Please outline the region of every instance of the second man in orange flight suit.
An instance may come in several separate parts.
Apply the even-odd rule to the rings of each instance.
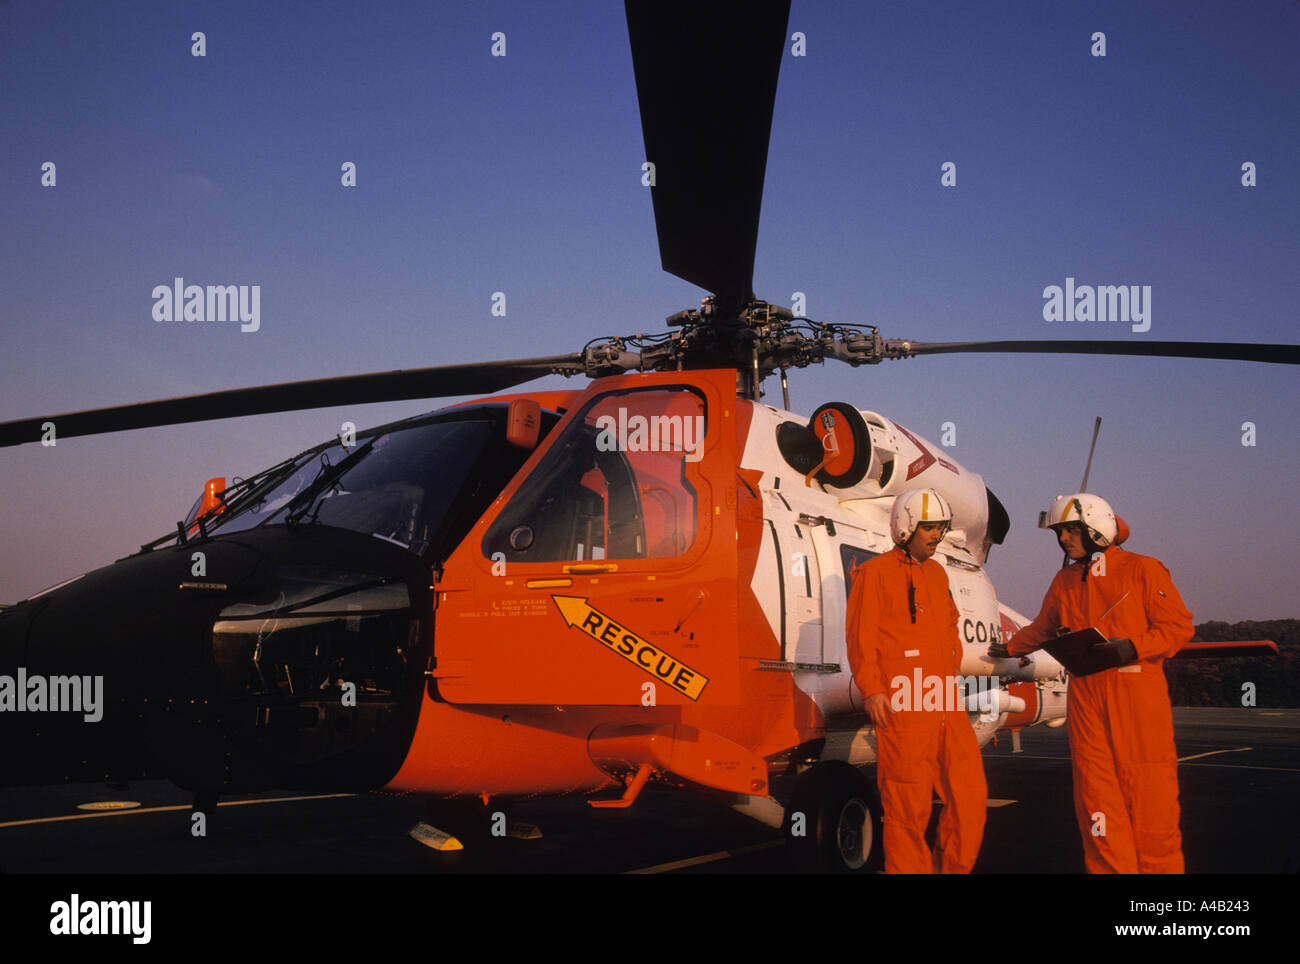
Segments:
[[[1095,645],[1110,668],[1070,679],[1067,720],[1073,771],[1075,811],[1089,873],[1183,873],[1184,865],[1179,827],[1177,768],[1171,709],[1163,663],[1193,637],[1193,622],[1166,568],[1156,559],[1127,552],[1118,546],[1118,521],[1109,505],[1094,494],[1058,496],[1042,524],[1055,530],[1068,562],[1055,576],[1036,619],[1013,635],[1004,650],[1016,657],[1037,649],[1060,632],[1095,627],[1108,641]],[[989,655],[1002,655],[995,645]]]

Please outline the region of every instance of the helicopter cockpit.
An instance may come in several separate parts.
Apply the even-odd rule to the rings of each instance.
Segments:
[[[351,448],[338,443],[319,447],[301,455],[232,505],[210,525],[218,536],[269,525],[321,525],[348,529],[377,537],[428,559],[444,558],[467,533],[470,525],[520,468],[530,453],[508,442],[504,428],[507,406],[496,404],[448,411],[385,427],[359,437]],[[551,427],[559,416],[543,412],[543,432]]]

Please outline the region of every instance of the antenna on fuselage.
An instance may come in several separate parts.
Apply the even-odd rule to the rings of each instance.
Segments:
[[[1079,491],[1086,492],[1087,484],[1094,452],[1102,419],[1098,416],[1096,417],[1090,450]]]

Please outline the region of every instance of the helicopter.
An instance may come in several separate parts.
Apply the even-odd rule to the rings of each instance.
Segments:
[[[763,379],[831,359],[859,366],[927,354],[973,351],[1080,352],[1297,362],[1295,346],[1206,343],[1063,341],[931,344],[883,338],[872,326],[819,323],[753,297],[751,287],[764,166],[789,4],[726,25],[749,67],[743,75],[711,62],[712,20],[667,26],[633,2],[628,17],[664,269],[712,292],[699,307],[671,316],[669,334],[601,338],[574,354],[315,380],[12,422],[0,427],[4,444],[87,434],[350,402],[490,394],[550,373],[590,376],[588,388],[509,395],[467,403],[332,440],[237,483],[210,485],[188,519],[132,557],[25,600],[0,615],[0,665],[40,676],[104,677],[114,694],[93,734],[60,719],[4,742],[23,748],[12,772],[30,780],[161,772],[202,796],[277,785],[407,790],[437,797],[498,798],[541,793],[606,793],[599,805],[632,806],[650,779],[732,797],[732,804],[778,826],[793,812],[810,815],[807,862],[862,870],[879,859],[878,806],[858,769],[872,751],[844,658],[843,609],[854,565],[888,547],[888,507],[903,486],[934,485],[960,513],[941,552],[961,611],[972,675],[1018,680],[981,732],[1062,718],[1066,684],[1048,657],[999,667],[983,658],[988,642],[1026,620],[997,599],[983,565],[1009,527],[1009,514],[979,476],[888,415],[832,401],[806,418],[761,402]],[[77,744],[83,764],[57,750]],[[717,117],[745,119],[720,131]]]

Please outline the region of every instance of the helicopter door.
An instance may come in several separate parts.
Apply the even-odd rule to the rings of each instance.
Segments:
[[[788,570],[786,653],[786,661],[808,664],[822,663],[823,639],[822,580],[819,556],[814,538],[817,524],[810,525],[806,518],[800,515],[789,529]]]
[[[809,528],[810,537],[818,564],[819,582],[819,601],[822,613],[820,646],[818,647],[816,661],[824,665],[831,660],[836,647],[833,640],[843,638],[846,603],[842,577],[838,574],[832,537],[827,523],[821,522]]]
[[[437,589],[434,675],[438,696],[452,703],[654,705],[738,702],[735,372],[633,374],[599,380],[578,400],[448,561]]]
[[[825,669],[828,664],[838,664],[845,629],[844,617],[847,597],[843,579],[839,572],[836,537],[831,534],[832,522],[826,518],[800,515],[793,524],[794,548],[791,558],[791,587],[788,623],[786,660]]]

